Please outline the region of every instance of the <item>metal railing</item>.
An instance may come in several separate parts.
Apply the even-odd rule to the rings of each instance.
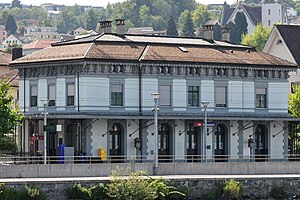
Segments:
[[[239,156],[237,155],[186,155],[158,155],[158,163],[195,163],[218,162],[272,162],[276,161],[285,162],[300,161],[300,154],[276,155],[269,155],[271,154],[264,155],[255,155],[254,156],[248,155]],[[116,156],[108,156],[104,159],[101,159],[101,157],[95,156],[47,156],[47,164],[90,164],[113,163],[150,163],[154,162],[154,156],[141,156],[121,155]],[[44,156],[0,156],[0,165],[8,165],[17,164],[21,165],[38,164],[44,164]]]

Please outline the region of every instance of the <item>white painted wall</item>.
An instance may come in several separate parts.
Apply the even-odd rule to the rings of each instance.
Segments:
[[[238,155],[239,139],[239,132],[238,134],[239,127],[239,123],[236,121],[231,121],[231,126],[229,128],[229,133],[228,137],[229,139],[228,143],[230,144],[229,149],[229,150],[228,154],[230,155],[230,159],[238,159]],[[235,134],[235,135],[232,134],[236,133]]]
[[[22,112],[24,111],[24,87],[25,83],[23,79],[22,81],[20,78],[19,83],[19,102],[18,102],[21,113]]]
[[[283,22],[284,16],[283,18],[284,13],[283,11],[283,7],[281,4],[277,3],[272,3],[268,4],[264,3],[262,5],[262,24],[265,26],[270,27],[273,25],[274,24],[281,24],[286,22]],[[269,14],[269,9],[271,10],[270,15]],[[269,25],[269,20],[271,21],[270,26]]]
[[[154,122],[152,121],[148,121],[146,125],[144,126],[147,126],[147,134],[148,132],[147,139],[147,148],[148,146],[147,153],[147,159],[152,159],[154,158],[155,142],[154,143],[155,139],[155,135],[153,134],[153,135],[151,134],[155,131],[154,128],[154,123],[153,125],[149,125]],[[152,153],[153,151],[153,155]]]
[[[242,99],[243,104],[244,112],[255,112],[255,86],[253,80],[252,82],[248,81],[243,81],[243,84],[242,89],[243,87],[242,94],[243,94]]]
[[[243,86],[242,81],[229,81],[228,84],[228,104],[229,112],[242,112],[242,107],[243,101],[242,96],[243,98]]]
[[[142,91],[142,110],[145,111],[150,111],[154,104],[153,98],[152,98],[151,94],[153,93],[157,93],[158,91],[158,80],[156,79],[144,78],[142,81],[142,86],[143,84]]]
[[[127,78],[126,80],[125,78],[125,91],[124,89],[125,95],[124,93],[125,99],[125,110],[127,110],[138,111],[139,109],[139,80],[135,78],[136,79],[131,78]]]
[[[213,109],[215,106],[215,99],[214,88],[215,90],[214,81],[212,80],[201,80],[201,90],[200,88],[201,96],[201,101],[208,101],[210,102],[208,106],[208,112],[213,111]],[[204,111],[203,107],[202,110],[203,111]]]
[[[268,93],[267,97],[269,112],[276,112],[287,113],[288,111],[288,99],[289,83],[282,83],[269,82],[268,85]]]
[[[175,150],[174,154],[176,155],[176,159],[180,159],[180,160],[184,159],[184,155],[186,155],[185,144],[186,139],[185,138],[186,132],[185,132],[180,135],[179,136],[179,131],[183,132],[185,129],[185,125],[184,121],[180,120],[176,120],[177,126],[175,126],[175,131],[174,135],[175,139]]]
[[[46,99],[48,99],[48,88],[47,79],[45,78],[41,78],[43,79],[38,79],[38,96],[37,101],[38,109],[39,111],[43,111],[44,107],[43,109],[43,105],[41,101],[41,100]]]
[[[108,134],[107,134],[104,133],[107,133],[107,121],[102,119],[99,119],[101,120],[97,120],[93,125],[92,123],[91,133],[92,131],[91,138],[91,155],[94,156],[98,156],[98,149],[101,148],[106,148],[107,150],[107,156],[109,152],[107,141]],[[102,135],[102,134],[106,134],[103,138]]]
[[[127,149],[126,151],[125,149],[125,155],[131,156],[135,156],[136,154],[136,148],[134,146],[134,139],[139,137],[139,132],[135,130],[137,130],[139,128],[137,123],[136,123],[131,120],[131,123],[130,121],[131,126],[127,126]],[[129,135],[133,133],[135,131],[136,131],[135,134],[130,137]],[[136,122],[138,122],[137,120]],[[128,125],[128,122],[127,123]],[[127,151],[127,153],[126,152]]]
[[[186,80],[184,79],[174,79],[173,82],[173,93],[172,91],[173,97],[173,111],[186,111],[187,103],[187,87]]]
[[[80,84],[79,91],[79,98],[80,110],[108,110],[109,108],[109,101],[110,97],[109,92],[109,79],[107,78],[93,77],[80,77],[79,86]]]
[[[66,100],[67,96],[66,91],[66,83],[65,78],[57,78],[56,81],[56,106],[58,111],[64,111],[66,107]]]
[[[269,154],[270,154],[272,159],[283,158],[284,150],[284,131],[281,131],[283,130],[284,126],[283,121],[275,121],[270,124],[269,144]],[[280,133],[279,133],[280,131],[282,132]],[[275,135],[275,137],[272,136]],[[274,126],[275,123],[275,128]]]

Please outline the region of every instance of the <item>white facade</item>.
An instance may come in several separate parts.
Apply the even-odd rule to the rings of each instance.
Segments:
[[[286,12],[284,8],[283,4],[280,3],[276,1],[272,3],[263,3],[262,6],[262,24],[267,27],[271,27],[275,24],[285,24],[287,23],[286,18]]]

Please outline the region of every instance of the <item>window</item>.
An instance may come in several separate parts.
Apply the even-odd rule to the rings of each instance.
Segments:
[[[268,15],[271,15],[271,11],[272,10],[268,9]]]
[[[161,85],[159,86],[160,100],[160,105],[163,106],[171,106],[171,86],[169,85]]]
[[[30,86],[30,107],[36,107],[37,105],[37,95],[38,91],[36,90],[38,90],[37,86]]]
[[[111,106],[123,106],[123,85],[117,84],[112,84],[111,87]]]
[[[226,92],[227,88],[225,87],[216,87],[216,107],[226,107],[227,105],[226,106],[227,98],[227,90]]]
[[[266,108],[266,88],[256,88],[256,108]]]
[[[67,86],[67,106],[74,106],[74,102],[75,90],[74,83],[68,83]]]
[[[188,106],[193,106],[198,107],[199,105],[199,86],[189,86],[188,89]]]
[[[56,96],[55,94],[56,90],[55,85],[49,85],[48,88],[48,97],[49,101],[48,106],[55,106],[55,102]]]
[[[281,39],[277,40],[277,44],[276,42],[277,45],[282,45],[283,43]]]
[[[271,20],[268,20],[268,26],[271,26]]]

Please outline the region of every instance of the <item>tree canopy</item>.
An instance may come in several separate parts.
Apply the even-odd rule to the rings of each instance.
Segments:
[[[191,14],[189,10],[186,10],[182,13],[181,14],[179,18],[179,22],[181,33],[182,36],[193,37],[195,36],[194,32],[195,32],[193,25],[193,20],[192,22]]]
[[[7,80],[2,80],[0,83],[0,138],[4,137],[5,136],[10,133],[12,133],[14,129],[18,124],[23,117],[19,112],[18,107],[14,107],[14,99],[12,94],[11,93],[10,88],[10,84],[5,81]]]
[[[243,12],[237,12],[234,22],[230,24],[231,31],[230,32],[230,40],[231,42],[236,44],[240,44],[242,35],[245,34],[247,34],[248,30],[247,31],[248,24],[245,16]]]
[[[270,29],[260,24],[256,26],[254,30],[251,34],[242,35],[242,39],[241,44],[252,46],[257,48],[255,49],[262,51],[267,40],[270,34]]]
[[[291,116],[291,117],[295,118],[299,118],[300,116],[300,87],[298,86],[293,85],[292,88],[293,93],[290,93],[288,96],[288,110]]]
[[[177,26],[174,20],[172,14],[168,22],[167,32],[166,34],[170,36],[176,36],[178,35]]]
[[[8,35],[11,34],[15,34],[17,30],[17,26],[14,18],[12,15],[9,15],[7,18],[7,19],[5,23],[5,30],[7,31]]]

